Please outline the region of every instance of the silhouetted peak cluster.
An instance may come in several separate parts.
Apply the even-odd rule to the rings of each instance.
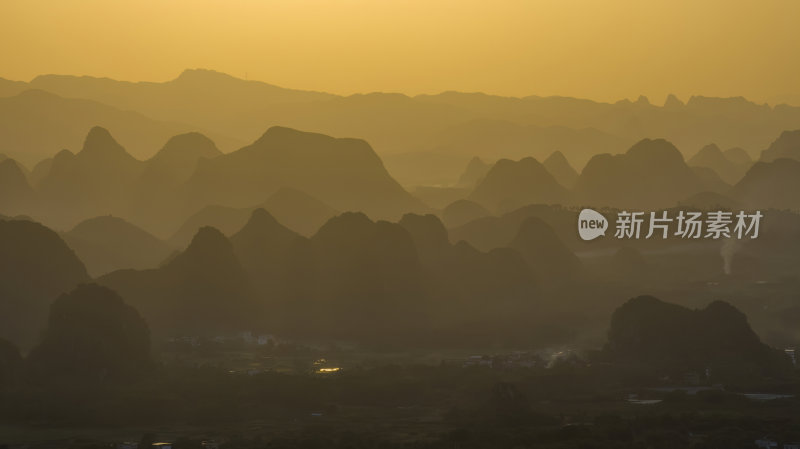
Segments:
[[[714,301],[703,309],[693,310],[674,304],[667,303],[650,296],[641,296],[630,300],[618,308],[613,314],[605,351],[617,360],[650,364],[653,368],[677,371],[695,370],[704,373],[708,368],[712,377],[718,379],[740,379],[752,376],[788,374],[788,361],[783,354],[764,345],[750,327],[744,314],[728,303],[721,301]]]
[[[787,158],[780,158],[770,162],[758,161],[747,172],[741,180],[731,191],[731,196],[741,202],[747,207],[753,208],[800,209],[800,200],[796,193],[800,187],[800,161]]]
[[[193,69],[186,69],[181,72],[178,77],[171,81],[173,83],[195,83],[202,86],[209,82],[213,83],[224,82],[234,82],[241,81],[225,73],[213,70],[201,68],[195,68]]]
[[[523,221],[516,236],[509,246],[522,254],[541,283],[558,283],[577,279],[580,274],[581,264],[576,255],[561,241],[552,228],[542,220],[536,217],[529,217]]]
[[[134,308],[126,304],[119,295],[107,288],[94,284],[82,284],[72,291],[59,296],[52,304],[47,325],[40,343],[31,351],[27,361],[30,373],[34,380],[43,382],[76,381],[82,383],[91,383],[134,379],[152,368],[149,330],[144,320]]]
[[[417,245],[418,250],[431,251],[438,251],[450,245],[447,230],[437,216],[429,214],[427,215],[405,214],[398,224],[408,231]]]
[[[126,150],[113,138],[108,130],[99,126],[95,126],[90,129],[86,137],[82,148],[78,155],[85,157],[98,157],[114,155],[124,155],[129,156]]]
[[[739,148],[733,148],[724,152],[715,144],[710,144],[705,146],[687,161],[688,165],[695,167],[706,167],[712,169],[725,182],[729,184],[734,184],[740,180],[750,166],[751,162],[748,154]]]
[[[212,159],[222,154],[213,141],[204,135],[196,132],[192,132],[174,136],[148,161],[142,177],[149,182],[173,185],[186,181],[196,169],[198,164],[204,159]]]
[[[615,155],[604,154],[593,157],[583,170],[576,184],[576,194],[582,203],[598,206],[633,207],[649,210],[661,207],[672,207],[679,201],[704,189],[703,182],[685,163],[682,155],[675,146],[663,139],[645,139],[632,146],[625,154]]]
[[[460,177],[457,185],[464,187],[474,188],[484,177],[493,165],[485,162],[480,158],[478,156],[471,158],[464,172]]]
[[[779,137],[773,142],[770,145],[767,149],[762,152],[760,160],[767,162],[782,158],[789,158],[797,160],[800,160],[800,129],[796,130],[788,131],[783,131]]]
[[[551,173],[560,184],[568,189],[572,189],[579,175],[577,171],[572,167],[564,155],[561,151],[554,151],[543,163],[543,165],[549,173]]]
[[[666,99],[664,105],[664,109],[677,109],[686,105],[673,94],[669,94]]]
[[[209,269],[216,265],[220,265],[235,264],[236,258],[234,254],[233,247],[231,243],[225,235],[215,228],[206,226],[199,229],[186,250],[172,260],[165,268],[177,268],[185,265],[194,266],[202,265]]]
[[[541,163],[530,156],[517,161],[502,159],[496,162],[470,196],[471,199],[495,211],[509,211],[531,203],[551,204],[566,202],[568,193],[544,167]]]
[[[55,232],[40,224],[25,220],[0,220],[0,338],[6,338],[18,344],[24,349],[28,349],[42,326],[46,313],[47,306],[57,295],[81,282],[88,280],[88,275],[84,266],[74,253]]]
[[[479,218],[491,215],[491,212],[476,202],[464,199],[460,199],[450,204],[442,211],[442,218],[445,224],[450,228],[457,227]]]

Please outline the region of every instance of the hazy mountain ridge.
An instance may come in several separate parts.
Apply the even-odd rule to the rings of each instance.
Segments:
[[[69,228],[86,217],[105,215],[119,216],[160,235],[168,233],[194,211],[211,204],[240,208],[263,204],[305,233],[313,232],[336,211],[326,204],[336,204],[340,210],[365,210],[377,216],[398,216],[407,211],[424,209],[424,205],[409,194],[386,173],[380,160],[365,142],[353,139],[334,139],[326,136],[275,127],[254,144],[223,156],[211,140],[197,133],[178,135],[169,140],[157,155],[145,161],[134,159],[104,128],[96,127],[89,132],[79,153],[61,151],[55,157],[40,164],[31,176],[38,179],[34,197],[27,205],[7,212],[34,214],[55,228]],[[2,176],[17,186],[8,198],[9,207],[17,205],[26,191],[20,176]]]
[[[304,191],[339,210],[359,210],[378,217],[398,216],[405,212],[425,207],[402,188],[387,172],[380,159],[365,141],[356,139],[337,139],[320,134],[302,132],[287,128],[273,127],[251,145],[217,158],[211,163],[201,164],[187,184],[190,200],[198,204],[218,204],[236,207],[244,207],[258,203],[281,188],[289,187]]]
[[[34,79],[28,86],[47,90],[69,98],[85,98],[124,110],[132,110],[165,122],[187,123],[208,131],[225,149],[235,146],[226,135],[239,142],[251,141],[269,125],[281,125],[339,136],[357,136],[367,139],[386,160],[387,165],[402,184],[438,184],[455,182],[458,173],[447,167],[477,156],[496,159],[533,156],[542,160],[555,150],[560,150],[580,168],[592,154],[600,152],[617,153],[638,140],[652,136],[663,136],[681,148],[698,148],[708,142],[715,142],[723,147],[742,147],[753,153],[765,147],[782,130],[800,128],[800,107],[759,105],[742,98],[717,98],[694,96],[684,103],[676,99],[659,106],[646,102],[605,103],[566,97],[536,97],[512,98],[489,95],[452,92],[411,97],[400,94],[358,94],[345,97],[328,94],[279,88],[262,82],[243,80],[210,70],[187,70],[174,80],[161,83],[131,83],[98,78],[45,75]],[[441,162],[420,172],[420,161],[430,159],[434,154]],[[140,146],[131,144],[138,156]]]
[[[515,161],[502,159],[495,163],[482,180],[481,180],[468,198],[495,212],[507,212],[531,203],[544,204],[563,204],[571,202],[567,189],[560,185],[544,166],[531,157]]]
[[[220,226],[228,236],[242,225],[253,208],[264,207],[299,233],[309,236],[338,211],[363,211],[374,217],[396,219],[408,212],[427,212],[426,205],[403,189],[388,173],[379,157],[364,140],[340,139],[278,127],[270,129],[254,144],[232,153],[222,155],[211,140],[197,132],[173,136],[154,157],[144,161],[136,160],[102,127],[91,128],[79,153],[63,150],[27,174],[10,158],[1,163],[0,180],[8,186],[0,195],[7,215],[30,215],[57,229],[68,229],[89,216],[116,215],[156,235],[166,237],[182,223],[187,225],[172,241],[177,248],[186,244],[200,225]],[[469,189],[443,188],[441,207],[456,199],[469,199],[498,214],[532,204],[587,205],[597,207],[636,207],[644,210],[686,204],[686,200],[712,194],[742,202],[750,207],[796,207],[780,199],[787,194],[783,187],[770,187],[775,193],[767,196],[746,193],[756,187],[752,179],[760,178],[759,185],[780,183],[782,178],[756,177],[765,163],[752,167],[733,188],[716,173],[732,167],[741,172],[742,166],[715,147],[708,147],[691,162],[702,165],[691,167],[674,145],[662,139],[644,139],[621,155],[597,154],[574,181],[574,189],[564,188],[544,166],[531,157],[516,161],[501,159],[492,166],[470,194]],[[187,218],[211,205],[235,218],[188,223]],[[570,179],[574,174],[562,153],[554,152],[550,160],[551,169]],[[458,222],[486,214],[474,208]],[[744,161],[745,155],[732,151],[733,157]]]
[[[90,275],[94,277],[121,269],[143,269],[157,267],[174,249],[165,242],[120,218],[111,216],[102,216],[84,220],[66,233],[62,234],[63,238],[85,264]]]
[[[63,98],[51,93],[40,90],[29,90],[11,97],[0,98],[0,151],[30,166],[64,148],[80,148],[86,132],[94,126],[100,126],[110,129],[130,146],[131,151],[139,157],[147,157],[171,136],[192,130],[194,126],[171,122],[160,122],[147,117],[138,112],[127,111],[90,100],[75,98]],[[223,136],[219,135],[214,137],[221,141],[231,141]]]

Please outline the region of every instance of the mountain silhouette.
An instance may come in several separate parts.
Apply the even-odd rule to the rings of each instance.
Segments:
[[[465,170],[459,178],[457,185],[460,187],[473,188],[482,180],[492,167],[492,164],[484,162],[480,157],[473,157],[469,162]]]
[[[451,228],[460,226],[475,219],[482,217],[490,216],[491,212],[476,202],[462,199],[454,202],[450,204],[443,210],[441,215],[442,219],[447,226]]]
[[[731,196],[749,208],[755,208],[796,209],[800,208],[800,200],[796,193],[800,187],[800,160],[782,158],[769,162],[758,161],[749,169],[745,175],[732,189]]]
[[[742,165],[749,167],[753,162],[752,157],[745,150],[740,147],[734,147],[727,150],[726,149],[723,153],[727,159],[737,164]]]
[[[148,326],[138,312],[113,291],[95,284],[82,284],[73,290],[58,297],[50,307],[49,319],[40,343],[34,347],[26,361],[30,376],[36,381],[45,383],[70,381],[91,384],[122,381],[135,379],[152,368],[150,349],[150,336]]]
[[[685,163],[681,154],[672,144],[662,139],[644,139],[629,149],[626,153],[618,155],[601,154],[592,158],[583,170],[576,185],[576,195],[581,203],[597,207],[606,206],[651,210],[663,207],[672,207],[680,200],[704,190],[702,181]]]
[[[402,332],[422,327],[425,320],[421,309],[425,303],[425,295],[422,288],[422,271],[415,245],[409,233],[400,225],[383,221],[374,222],[361,213],[345,213],[329,220],[309,241],[316,273],[316,279],[313,286],[317,303],[306,312],[319,329],[332,337],[349,339],[378,338],[396,339]]]
[[[448,233],[442,222],[434,215],[430,214],[426,215],[409,214],[405,214],[398,223],[401,226],[409,233],[415,245],[420,260],[425,264],[431,264],[439,262],[443,253],[447,252],[451,249],[451,245],[448,239]]]
[[[6,158],[0,162],[0,212],[10,216],[28,213],[35,209],[35,193],[29,183],[23,170],[15,160]]]
[[[42,214],[48,224],[58,227],[68,227],[87,217],[112,214],[125,217],[127,211],[125,202],[136,179],[141,175],[144,164],[130,155],[110,134],[105,128],[93,127],[87,135],[81,151],[76,154],[62,151],[53,160],[50,170],[40,183],[38,190],[44,207]]]
[[[0,97],[8,97],[17,95],[22,92],[29,89],[29,84],[21,81],[14,81],[2,78],[0,78]]]
[[[181,248],[185,247],[200,227],[209,226],[219,229],[226,235],[232,235],[244,226],[255,209],[262,208],[266,210],[279,221],[292,230],[306,236],[311,236],[328,220],[337,214],[335,210],[317,199],[296,189],[288,188],[282,188],[269,196],[267,200],[252,208],[237,208],[221,206],[207,206],[188,218],[169,239],[170,245]]]
[[[465,159],[477,156],[484,160],[510,159],[515,160],[532,156],[542,161],[551,153],[553,148],[559,148],[576,163],[582,164],[597,152],[617,152],[633,141],[588,127],[575,128],[567,126],[536,125],[519,123],[514,120],[489,119],[482,116],[446,127],[416,145],[426,149],[417,153],[418,157],[406,157],[399,159],[390,154],[383,156],[390,170],[403,184],[436,184],[430,177],[422,178],[415,174],[420,172],[420,166],[424,167],[425,173],[439,173],[438,183],[448,183],[460,176],[459,168]]]
[[[488,332],[497,332],[511,323],[523,320],[526,315],[537,307],[536,295],[537,285],[530,267],[518,251],[508,248],[499,248],[483,253],[462,240],[452,246],[445,226],[433,215],[406,214],[398,224],[409,233],[414,243],[425,273],[423,284],[425,289],[432,296],[427,307],[432,327],[437,330],[439,338],[444,337],[443,333],[469,341]],[[508,337],[513,331],[504,333]]]
[[[156,268],[172,251],[172,247],[145,231],[119,217],[109,216],[100,216],[83,221],[61,236],[85,264],[90,275],[94,277],[114,271],[127,268],[138,269]]]
[[[190,193],[197,204],[217,204],[235,207],[247,207],[260,202],[280,188],[289,187],[303,191],[340,210],[358,210],[380,217],[400,215],[404,212],[424,207],[391,178],[378,157],[365,141],[354,139],[338,139],[320,134],[308,133],[280,127],[273,127],[251,145],[214,159],[212,163],[202,163],[187,184]]]
[[[37,223],[25,220],[0,220],[0,337],[10,340],[18,345],[24,350],[28,349],[43,326],[48,305],[60,294],[87,280],[88,276],[83,264],[74,253],[55,232]]]
[[[124,197],[119,199],[127,211],[126,217],[134,221],[139,225],[160,235],[166,235],[189,215],[186,202],[185,183],[196,170],[201,160],[205,161],[210,160],[222,154],[217,148],[214,142],[204,135],[197,132],[192,132],[171,137],[153,157],[143,162],[142,172],[129,188]]]
[[[705,167],[713,169],[720,177],[725,182],[732,185],[739,181],[749,167],[749,164],[745,165],[731,160],[716,144],[710,144],[705,146],[686,162],[690,167]]]
[[[552,175],[536,159],[528,157],[518,161],[513,161],[506,159],[499,160],[476,187],[468,199],[474,201],[495,212],[506,212],[528,204],[537,203],[545,204],[564,203],[568,200],[568,191],[558,183]]]
[[[136,83],[84,76],[45,75],[34,78],[29,86],[67,97],[85,98],[126,110],[134,110],[158,120],[189,123],[208,130],[224,130],[212,137],[218,142],[221,133],[242,138],[254,135],[259,130],[244,126],[242,116],[276,105],[324,101],[335,97],[329,94],[280,88],[263,82],[243,80],[213,70],[187,69],[173,80],[161,83],[142,82]],[[259,128],[264,126],[262,120]]]
[[[755,375],[773,375],[788,372],[789,362],[783,354],[763,344],[750,327],[744,314],[728,303],[716,300],[702,310],[693,310],[674,304],[667,303],[650,296],[641,296],[630,300],[616,310],[613,314],[605,350],[617,360],[645,363],[656,369],[692,370],[703,372],[708,368],[712,377],[718,380],[747,378]]]
[[[142,180],[151,183],[156,183],[160,185],[176,185],[188,180],[197,167],[198,162],[201,158],[212,159],[222,154],[214,142],[204,135],[197,132],[192,132],[171,137],[167,142],[154,156],[147,160],[146,166],[142,174]]]
[[[800,160],[800,130],[795,130],[791,131],[784,131],[776,140],[772,142],[768,148],[761,153],[760,161],[770,162],[782,158],[788,158],[798,160]]]
[[[131,149],[139,157],[149,156],[158,145],[173,135],[191,130],[190,126],[173,123],[159,122],[129,109],[123,110],[73,95],[62,97],[40,90],[29,90],[14,96],[0,99],[0,133],[3,137],[0,147],[0,152],[17,159],[23,163],[32,166],[41,159],[52,155],[58,150],[64,148],[80,148],[86,130],[98,125],[113,130]]]
[[[714,169],[707,167],[691,167],[691,170],[697,179],[699,185],[698,190],[701,192],[711,192],[721,194],[730,191],[731,185],[725,182],[718,173]]]
[[[190,216],[168,240],[170,245],[177,248],[185,248],[195,236],[199,229],[208,226],[219,230],[226,235],[231,235],[245,225],[253,210],[245,208],[237,208],[214,205],[210,205],[203,208],[196,213]]]
[[[280,188],[259,206],[267,210],[279,221],[291,229],[305,236],[310,236],[317,232],[326,221],[338,214],[336,210],[314,197],[294,188]]]
[[[191,335],[210,336],[253,329],[258,325],[257,309],[250,281],[236,256],[231,242],[219,231],[210,227],[203,227],[197,233],[188,247],[159,268],[147,270],[119,270],[98,278],[99,283],[117,291],[138,309],[151,325],[151,330],[161,336]]]
[[[680,109],[686,105],[673,94],[669,94],[666,99],[664,105],[664,109]]]
[[[518,235],[523,223],[529,218],[533,217],[543,220],[557,235],[559,240],[569,247],[574,249],[578,242],[574,227],[576,214],[574,210],[560,206],[540,205],[526,206],[499,216],[489,216],[481,217],[449,230],[452,242],[463,240],[481,251],[489,251],[493,249],[507,247]]]
[[[67,149],[63,149],[51,157],[49,157],[42,159],[34,165],[28,178],[31,186],[38,189],[43,179],[46,178],[52,168],[54,160],[58,158],[63,159],[68,158],[75,155]]]
[[[113,130],[138,158],[146,158],[167,136],[196,129],[202,130],[227,151],[255,138],[268,125],[280,125],[340,136],[356,136],[366,139],[380,152],[393,176],[404,185],[428,185],[452,183],[466,159],[477,156],[489,159],[535,157],[542,160],[557,147],[580,167],[595,153],[616,153],[647,136],[663,136],[682,148],[698,148],[708,142],[715,142],[723,148],[738,146],[750,151],[766,147],[778,133],[797,124],[800,108],[784,105],[772,107],[740,98],[692,97],[684,104],[673,95],[660,108],[646,101],[606,103],[577,98],[532,96],[521,98],[504,97],[475,93],[446,92],[436,95],[409,96],[389,93],[358,94],[344,97],[323,93],[286,89],[260,82],[245,80],[211,70],[187,70],[172,81],[131,83],[102,78],[55,75],[43,75],[27,83],[12,82],[0,83],[0,93],[17,94],[23,87],[43,90],[109,110],[107,114],[93,113],[93,120],[80,123],[83,129],[98,123]],[[81,135],[72,134],[71,139],[55,138],[64,130],[47,134],[29,133],[34,139],[15,139],[28,145],[37,142],[38,154],[52,154],[53,149],[78,147]],[[149,126],[140,126],[138,134],[101,118],[116,118],[123,111],[135,111],[131,123],[144,121],[174,129],[155,138]],[[46,113],[53,108],[36,106],[29,126],[15,127],[12,134],[19,135],[45,122],[57,125]],[[70,109],[70,119],[84,118],[88,114],[76,106]],[[0,149],[28,165],[34,162],[9,153],[20,145]],[[12,114],[21,118],[21,107]]]
[[[579,260],[561,241],[552,228],[539,218],[530,217],[523,221],[515,238],[510,242],[509,247],[519,251],[523,256],[535,275],[540,284],[556,284],[576,280],[580,274],[581,264]]]
[[[285,283],[290,280],[292,267],[286,262],[292,257],[291,252],[295,250],[298,239],[302,239],[300,235],[282,225],[267,210],[259,208],[254,210],[247,224],[230,238],[236,254],[242,265],[256,285],[267,295],[277,295],[285,291]]]
[[[555,151],[543,161],[543,165],[548,172],[563,186],[568,189],[572,189],[577,181],[578,175],[577,171],[571,166],[566,158],[561,151]]]

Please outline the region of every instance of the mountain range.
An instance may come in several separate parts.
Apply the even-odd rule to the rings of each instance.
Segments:
[[[173,136],[150,160],[137,160],[102,127],[93,127],[87,135],[80,151],[76,153],[64,150],[38,164],[29,177],[13,159],[7,159],[0,164],[0,182],[6,187],[0,195],[0,204],[9,215],[30,214],[58,229],[69,229],[86,218],[104,215],[118,216],[157,235],[168,235],[190,216],[208,206],[239,209],[266,206],[301,232],[312,233],[338,210],[359,210],[377,217],[398,217],[407,211],[425,210],[425,205],[408,193],[388,174],[380,159],[363,140],[341,139],[283,128],[272,128],[253,144],[231,153],[222,154],[211,140],[197,132]]]
[[[264,207],[298,233],[309,236],[340,211],[361,211],[376,219],[399,219],[403,214],[436,211],[451,226],[463,225],[470,220],[493,214],[502,214],[532,204],[582,205],[647,210],[691,204],[741,204],[751,208],[797,208],[791,196],[795,159],[785,158],[748,164],[747,154],[735,148],[725,152],[710,144],[687,161],[676,147],[664,139],[643,139],[621,154],[600,154],[593,157],[579,174],[561,152],[553,152],[543,165],[531,156],[518,160],[500,159],[491,165],[474,158],[465,174],[475,187],[428,187],[414,191],[437,207],[431,208],[406,190],[388,173],[379,156],[361,139],[343,139],[274,126],[252,144],[225,155],[212,140],[196,132],[172,136],[153,157],[144,161],[134,158],[105,128],[93,127],[87,135],[79,153],[63,150],[36,165],[31,173],[10,157],[0,162],[0,206],[7,216],[28,215],[58,230],[69,230],[87,218],[110,215],[117,216],[178,248],[184,247],[201,226],[216,226],[228,236],[243,225],[254,208]],[[791,155],[793,133],[784,133],[771,145]],[[722,179],[739,179],[733,186]]]
[[[0,85],[0,110],[9,125],[0,131],[1,151],[29,165],[35,156],[48,155],[64,147],[76,148],[85,129],[100,124],[121,137],[137,158],[146,159],[169,136],[188,131],[200,131],[212,138],[225,152],[258,138],[265,128],[278,125],[344,137],[356,136],[367,140],[385,160],[388,168],[403,185],[454,184],[459,173],[453,167],[462,166],[473,157],[518,159],[530,155],[542,161],[555,150],[561,151],[577,167],[582,167],[595,153],[618,153],[643,138],[661,136],[681,148],[699,148],[711,141],[723,148],[742,147],[753,156],[762,150],[783,130],[800,128],[800,107],[759,105],[742,98],[718,98],[695,96],[683,102],[672,96],[661,107],[646,100],[608,103],[565,97],[504,97],[475,93],[446,92],[434,95],[407,96],[400,94],[378,93],[343,96],[282,88],[262,82],[239,79],[216,71],[193,69],[168,82],[126,82],[102,78],[49,75],[40,76],[28,83],[4,80]],[[72,123],[64,128],[62,116]]]

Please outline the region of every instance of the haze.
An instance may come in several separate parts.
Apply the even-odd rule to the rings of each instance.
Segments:
[[[678,95],[743,96],[756,101],[771,101],[797,92],[796,77],[800,47],[795,20],[800,16],[800,2],[783,0],[753,1],[569,1],[553,0],[484,2],[472,0],[424,1],[296,1],[292,0],[227,2],[206,0],[71,1],[7,0],[0,3],[1,77],[26,81],[42,73],[83,74],[135,81],[162,81],[174,78],[186,67],[204,67],[284,86],[343,94],[373,91],[394,91],[412,94],[449,90],[478,91],[511,96],[538,95],[564,95],[607,101],[637,97],[642,93],[658,103],[670,92]]]

